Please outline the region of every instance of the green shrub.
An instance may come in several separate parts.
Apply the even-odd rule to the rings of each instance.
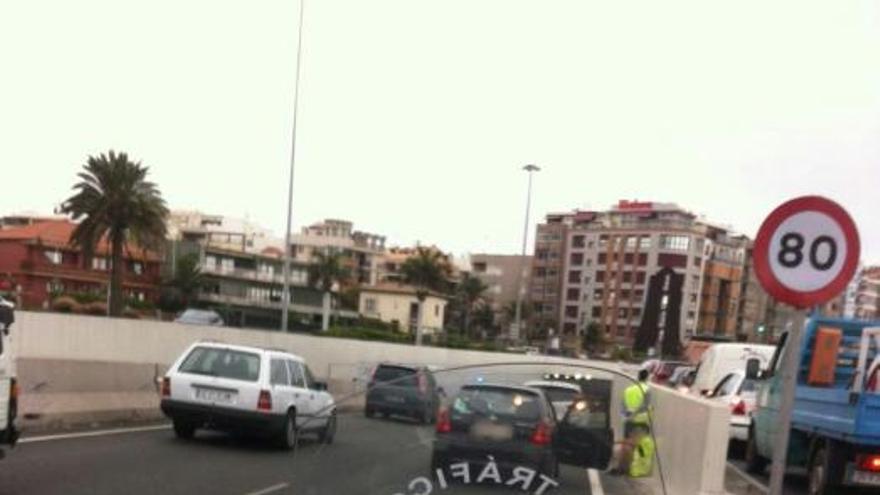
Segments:
[[[358,327],[334,327],[325,332],[321,332],[317,335],[361,340],[390,342],[397,343],[411,343],[413,340],[410,335],[372,328]]]
[[[51,309],[54,311],[62,313],[73,313],[81,311],[81,306],[74,298],[67,296],[60,296],[52,300]]]

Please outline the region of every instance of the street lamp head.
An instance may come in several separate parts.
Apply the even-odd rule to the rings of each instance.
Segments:
[[[525,166],[522,169],[529,172],[540,171],[540,168],[537,166],[533,164],[529,164]]]

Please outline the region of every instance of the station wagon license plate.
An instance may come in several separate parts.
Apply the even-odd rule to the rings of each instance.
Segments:
[[[880,474],[861,471],[855,470],[852,475],[852,481],[858,484],[876,486],[880,486]]]
[[[385,400],[390,403],[397,403],[401,404],[405,402],[405,400],[403,397],[395,395],[385,395]]]
[[[217,403],[228,403],[232,402],[233,392],[221,390],[204,388],[195,388],[195,397],[200,400]]]

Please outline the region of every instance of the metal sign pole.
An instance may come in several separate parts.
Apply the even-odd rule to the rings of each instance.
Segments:
[[[790,434],[791,418],[793,412],[795,391],[800,362],[803,337],[810,320],[809,318],[800,331],[790,331],[785,344],[784,366],[782,370],[782,388],[781,401],[776,423],[778,429],[774,438],[774,445],[769,487],[769,495],[783,495],[783,483],[786,469],[788,448]],[[816,317],[819,313],[815,310],[811,318]]]

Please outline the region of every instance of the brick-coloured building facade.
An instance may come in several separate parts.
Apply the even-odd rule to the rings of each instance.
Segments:
[[[20,227],[0,229],[0,278],[9,281],[14,288],[12,292],[20,307],[27,309],[39,309],[48,307],[53,295],[75,292],[87,292],[106,295],[110,274],[109,244],[100,241],[92,258],[87,259],[79,249],[70,245],[69,238],[77,224],[67,221],[44,221]],[[146,251],[130,244],[125,251],[125,265],[123,269],[123,287],[126,297],[154,302],[158,299],[160,280],[160,257],[155,253]]]

